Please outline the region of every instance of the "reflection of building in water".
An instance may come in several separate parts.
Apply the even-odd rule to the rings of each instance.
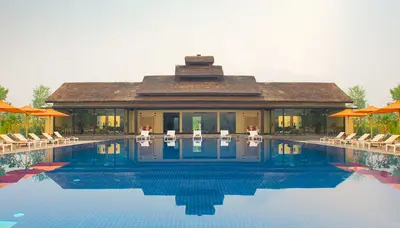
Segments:
[[[256,162],[261,160],[262,143],[259,143],[255,146],[250,146],[245,140],[239,141],[234,141],[221,143],[220,139],[205,139],[201,141],[201,145],[197,142],[190,139],[178,139],[172,144],[169,142],[165,142],[161,139],[153,139],[148,147],[144,147],[139,144],[137,144],[138,161],[172,161],[179,160],[202,161],[212,160],[213,161],[228,161],[234,160],[246,162],[247,161],[251,161]]]
[[[289,167],[284,170],[268,166],[264,163],[241,163],[235,162],[218,162],[200,163],[186,162],[164,163],[134,163],[121,170],[110,168],[99,167],[99,172],[95,172],[95,168],[88,172],[80,169],[61,168],[49,173],[48,176],[64,189],[141,189],[146,196],[175,196],[176,206],[186,206],[185,213],[189,215],[215,215],[215,205],[223,205],[225,195],[232,195],[253,196],[258,189],[316,188],[333,188],[346,179],[351,173],[331,165],[325,166],[320,169],[303,167]],[[81,181],[73,182],[77,178]]]
[[[301,152],[301,145],[291,145],[283,143],[280,143],[278,146],[278,150],[279,154],[300,154]]]
[[[103,144],[97,145],[97,150],[98,154],[119,154],[121,151],[121,145],[118,143],[114,143],[112,144]]]

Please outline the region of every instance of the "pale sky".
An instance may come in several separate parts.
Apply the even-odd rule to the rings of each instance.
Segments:
[[[201,0],[132,0],[128,1],[78,0],[0,0],[0,83],[10,90],[8,99],[13,105],[22,106],[30,103],[33,88],[42,83],[53,91],[65,82],[104,81],[141,81],[144,75],[173,74],[175,64],[184,64],[184,55],[214,55],[217,64],[222,65],[226,74],[254,75],[259,82],[280,81],[336,82],[347,93],[349,86],[360,85],[366,88],[368,101],[371,105],[382,106],[391,100],[389,89],[400,83],[400,0]]]

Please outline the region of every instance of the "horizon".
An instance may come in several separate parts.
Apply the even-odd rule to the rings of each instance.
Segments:
[[[0,29],[4,32],[0,38],[0,65],[1,85],[10,90],[6,100],[19,107],[31,103],[33,89],[41,84],[50,88],[52,93],[65,82],[140,82],[146,75],[174,75],[174,66],[184,64],[184,56],[200,54],[215,56],[215,65],[222,65],[225,75],[253,75],[258,82],[325,82],[336,83],[346,94],[351,86],[360,85],[366,89],[367,104],[382,107],[392,100],[389,90],[399,84],[398,67],[399,62],[397,57],[400,52],[400,28],[397,24],[400,19],[400,2],[395,0],[377,1],[363,1],[329,0],[317,1],[307,0],[299,2],[294,0],[278,1],[256,0],[245,2],[237,0],[227,1],[216,1],[206,0],[199,3],[192,3],[175,0],[166,2],[160,0],[108,2],[104,1],[28,1],[0,1]]]

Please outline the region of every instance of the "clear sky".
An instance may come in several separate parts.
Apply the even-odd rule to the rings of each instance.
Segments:
[[[18,107],[30,103],[33,88],[40,84],[50,87],[53,91],[64,82],[85,81],[141,81],[144,75],[161,74],[174,74],[174,65],[183,63],[185,55],[203,54],[215,56],[216,64],[223,65],[225,74],[236,74],[255,75],[258,81],[301,81],[334,82],[347,92],[349,87],[359,84],[367,89],[368,103],[381,107],[391,100],[389,90],[400,82],[400,0],[203,0],[131,0],[127,1],[79,0],[0,0],[0,84],[10,89],[8,100]]]

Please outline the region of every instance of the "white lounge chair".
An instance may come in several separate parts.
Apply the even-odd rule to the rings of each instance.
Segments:
[[[177,140],[176,139],[175,130],[168,130],[167,133],[168,134],[164,136],[164,142],[171,141]]]
[[[197,140],[196,141],[200,140],[201,142],[202,138],[202,135],[201,130],[194,130],[193,133],[193,140]]]
[[[9,143],[7,143],[0,141],[0,145],[2,148],[3,153],[6,152],[6,147],[9,147],[11,152],[13,149],[13,144]]]
[[[229,131],[227,130],[220,130],[220,139],[226,141],[231,141],[231,136],[229,135]]]
[[[356,135],[356,133],[352,133],[349,135],[344,139],[334,139],[328,140],[334,144],[336,141],[339,141],[339,144],[342,144],[342,142],[345,144],[350,141],[353,140],[353,139]]]
[[[54,133],[57,139],[63,140],[63,139],[71,141],[79,141],[79,138],[73,136],[71,137],[64,137],[57,131],[54,132]]]
[[[262,141],[262,136],[258,135],[258,132],[256,131],[249,131],[249,133],[248,140],[257,141]]]
[[[18,133],[14,133],[16,134],[13,134],[16,139],[17,137],[18,141],[22,142],[31,143],[35,146],[33,147],[37,147],[37,145],[38,143],[40,148],[42,143],[38,142],[34,140],[32,140],[25,138],[22,134]]]
[[[399,147],[400,147],[400,143],[397,143],[393,144],[386,144],[386,151],[389,151],[389,147],[393,147],[393,153],[396,153],[396,148]]]
[[[345,133],[346,132],[341,132],[335,137],[326,137],[320,138],[320,141],[325,142],[329,141],[331,139],[342,139]]]
[[[395,141],[399,136],[400,135],[393,135],[387,139],[386,140],[382,142],[382,140],[375,142],[373,141],[369,142],[365,142],[363,146],[368,145],[368,149],[370,149],[371,146],[376,145],[380,146],[389,144],[393,144]]]
[[[26,142],[16,141],[12,139],[7,135],[5,134],[1,134],[0,137],[8,144],[16,145],[17,147],[20,146],[25,145],[30,149],[31,149],[31,145],[34,145],[35,147],[35,143],[33,142]]]
[[[357,145],[357,147],[359,147],[360,143],[364,142],[366,140],[370,137],[370,134],[365,134],[363,135],[359,138],[356,140],[354,140],[350,141],[352,146]]]
[[[136,136],[136,140],[139,141],[146,141],[150,140],[150,131],[146,130],[142,130],[140,135]]]
[[[359,142],[360,146],[363,146],[361,147],[365,148],[365,145],[372,142],[373,143],[378,142],[382,142],[385,136],[385,134],[379,134],[377,135],[370,140],[366,140],[362,141]]]
[[[32,133],[29,133],[29,136],[41,147],[42,142],[45,146],[46,146],[49,141],[48,140],[39,138],[36,134]],[[54,147],[54,142],[53,145]]]
[[[58,140],[64,142],[64,144],[70,143],[72,141],[68,138],[69,139],[65,138],[56,138],[56,139],[52,137],[52,136],[47,133],[42,133],[42,134],[46,139],[51,140]]]
[[[52,137],[47,133],[42,133],[43,137],[44,136],[48,143],[52,143],[54,147],[54,145],[56,142],[59,146],[60,141],[59,139],[55,139]],[[66,144],[66,141],[63,142]]]

